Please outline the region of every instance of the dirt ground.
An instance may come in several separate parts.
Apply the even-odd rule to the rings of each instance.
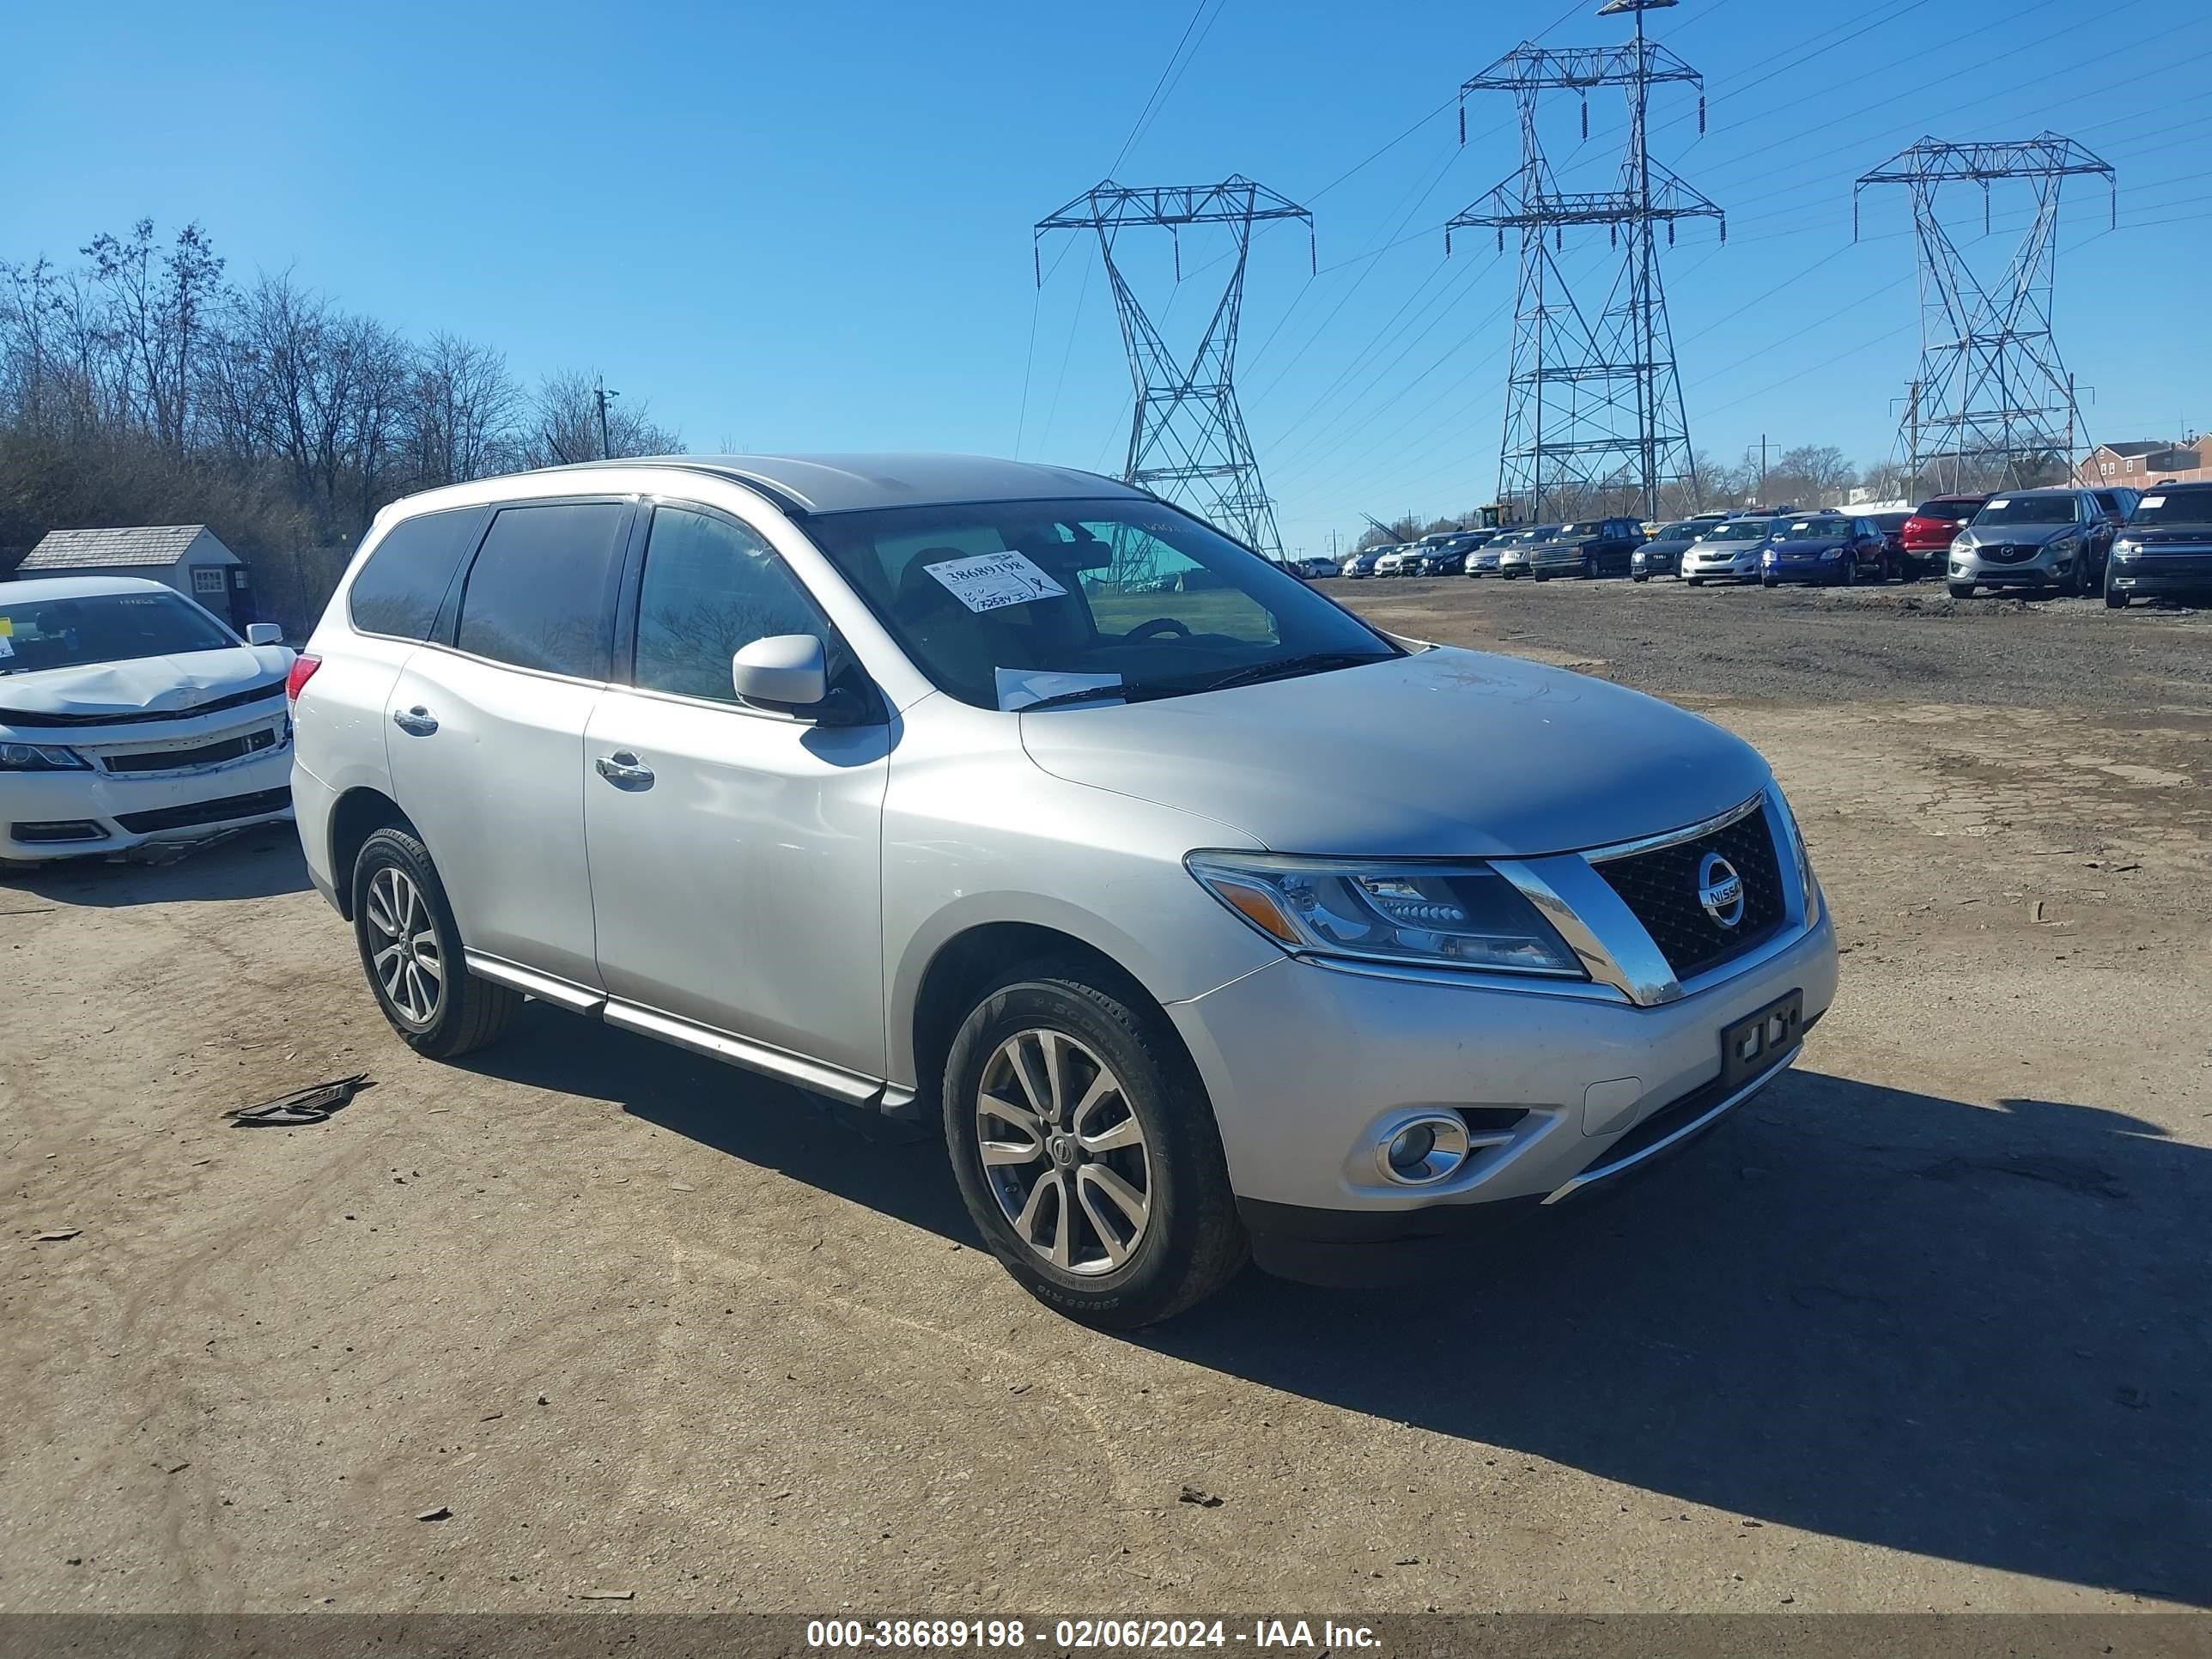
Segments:
[[[2100,1610],[2212,1602],[2212,613],[1948,600],[1931,587],[1813,594],[1455,580],[1331,586],[1392,628],[1577,665],[1702,708],[1763,748],[1795,800],[1848,948],[1842,994],[1797,1070],[1685,1155],[1597,1207],[1528,1226],[1408,1296],[1313,1291],[1249,1275],[1217,1304],[1135,1340],[1089,1334],[1031,1304],[975,1245],[938,1152],[775,1085],[532,1004],[508,1042],[457,1066],[420,1061],[386,1032],[362,981],[347,929],[308,889],[288,831],[257,834],[164,869],[77,868],[0,883],[0,1148],[6,1191],[0,1297],[0,1610],[562,1609],[589,1591],[634,1591],[635,1610],[917,1613],[1517,1610]],[[325,1126],[237,1133],[223,1109],[354,1070],[376,1083]]]

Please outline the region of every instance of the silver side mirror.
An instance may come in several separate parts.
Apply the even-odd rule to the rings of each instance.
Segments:
[[[785,710],[802,708],[822,702],[828,692],[825,649],[820,638],[806,635],[788,635],[758,639],[741,648],[732,658],[732,677],[734,691],[744,702]]]
[[[271,623],[255,623],[248,624],[245,631],[246,642],[253,647],[280,645],[283,642],[283,631],[280,625]]]

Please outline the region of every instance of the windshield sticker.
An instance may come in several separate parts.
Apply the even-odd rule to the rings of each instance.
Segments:
[[[11,639],[4,634],[0,634],[0,659],[11,659],[14,653]]]
[[[6,615],[0,615],[0,639],[12,635],[14,624],[12,617]]]
[[[1990,508],[1996,509],[2008,507],[2011,504],[2010,498],[1999,498],[1991,501],[1987,504]]]
[[[1090,673],[999,668],[994,670],[999,708],[1010,712],[1067,693],[1103,688],[1120,688],[1123,682],[1119,673]]]
[[[2153,508],[2160,507],[2166,504],[2166,498],[2162,495],[2154,495],[2143,498],[2139,505],[2143,507]],[[4,628],[0,628],[0,631],[4,631]]]
[[[928,564],[924,569],[973,612],[980,614],[1001,608],[1066,595],[1066,589],[1021,552],[1012,550]]]

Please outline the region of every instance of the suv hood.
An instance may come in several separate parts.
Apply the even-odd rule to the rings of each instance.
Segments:
[[[282,646],[244,647],[149,657],[0,676],[0,725],[14,712],[80,719],[176,713],[263,684],[289,672],[295,653]]]
[[[2040,546],[2069,535],[2083,532],[2092,527],[2069,522],[2051,524],[2027,523],[1989,526],[1961,531],[1960,537],[1969,547],[1987,544],[2004,544]]]
[[[1506,656],[1440,647],[1385,663],[1130,705],[1079,706],[1021,717],[1022,743],[1036,764],[1054,775],[1218,820],[1278,852],[1370,856],[1531,857],[1608,843],[1680,828],[1729,810],[1765,787],[1771,773],[1750,745],[1698,716],[1607,682]]]

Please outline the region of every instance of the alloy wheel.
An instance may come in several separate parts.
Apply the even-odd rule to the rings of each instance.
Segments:
[[[1022,1243],[1039,1258],[1065,1272],[1091,1277],[1113,1272],[1132,1259],[1150,1224],[1152,1192],[1151,1160],[1144,1130],[1115,1075],[1091,1048],[1062,1030],[1032,1029],[1014,1033],[998,1046],[983,1067],[975,1103],[975,1131],[984,1175],[1003,1215]]]
[[[443,999],[445,977],[441,954],[431,911],[419,888],[405,872],[390,865],[375,871],[368,887],[365,916],[372,939],[371,968],[392,1006],[413,1026],[428,1026],[435,1018]]]

